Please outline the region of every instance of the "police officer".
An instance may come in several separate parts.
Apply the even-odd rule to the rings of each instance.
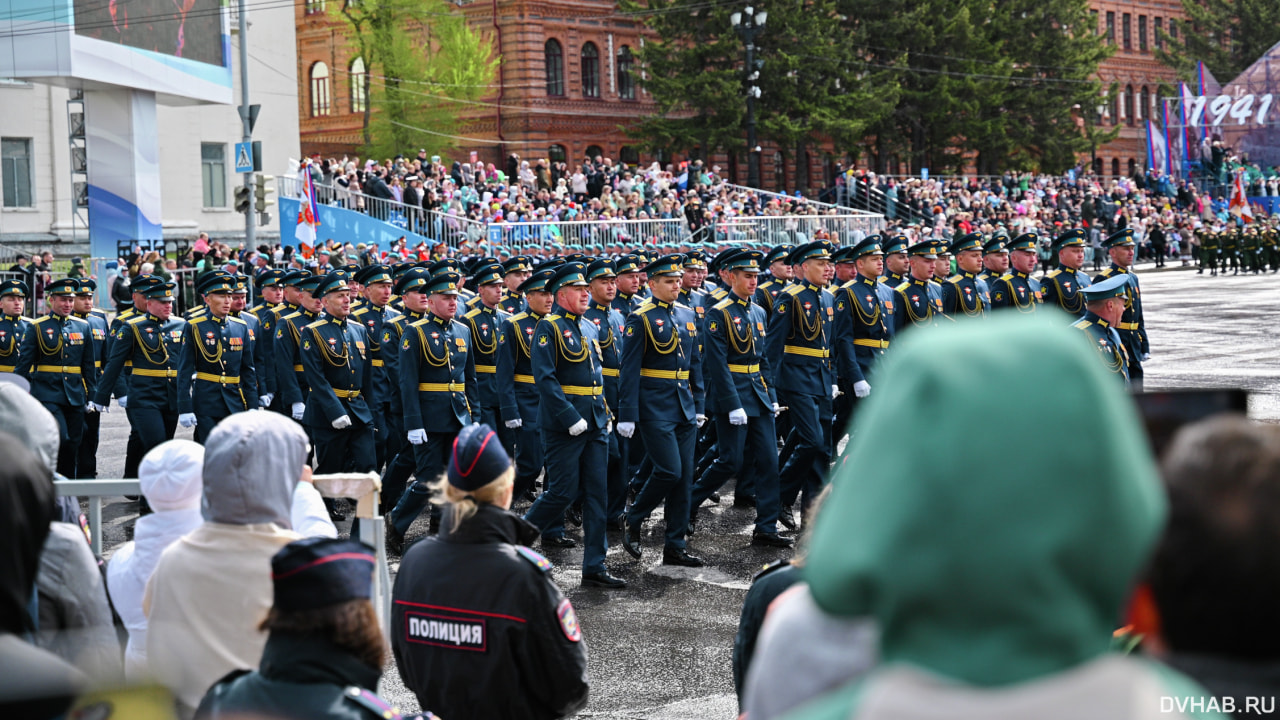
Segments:
[[[449,450],[459,430],[472,423],[472,409],[478,407],[473,342],[467,326],[456,320],[462,276],[454,270],[442,269],[432,275],[423,288],[428,297],[425,317],[404,328],[397,362],[406,433],[415,459],[415,482],[408,487],[387,517],[387,540],[393,551],[399,551],[409,528],[431,498],[429,486],[446,469]],[[438,509],[432,508],[433,524],[438,523]]]
[[[1019,235],[1007,245],[1011,269],[991,285],[991,304],[993,308],[1013,308],[1022,313],[1034,313],[1042,300],[1041,285],[1032,275],[1038,263],[1038,251],[1039,235],[1034,232],[1027,232]]]
[[[986,314],[989,302],[989,293],[987,284],[978,278],[983,266],[983,245],[981,233],[967,233],[954,242],[950,249],[955,258],[957,269],[957,273],[946,280],[942,285],[942,312],[951,317],[981,317]]]
[[[524,517],[540,530],[544,547],[570,547],[574,543],[564,536],[564,513],[581,492],[583,499],[583,530],[584,536],[583,585],[623,589],[627,584],[611,575],[604,562],[607,551],[606,523],[607,481],[601,470],[607,467],[608,435],[612,428],[605,404],[601,361],[596,326],[582,320],[591,300],[584,265],[572,261],[557,268],[545,287],[555,297],[556,307],[536,324],[532,346],[532,371],[539,394],[538,424],[541,430],[548,485]]]
[[[78,478],[77,457],[84,426],[84,416],[89,404],[89,398],[96,389],[98,373],[91,341],[91,327],[88,322],[73,316],[74,299],[79,289],[78,280],[66,278],[51,283],[44,288],[50,313],[37,318],[27,325],[20,349],[15,371],[30,382],[30,394],[48,410],[58,422],[60,438],[57,472],[68,478]]]
[[[93,399],[100,413],[109,405],[113,386],[126,369],[130,369],[129,392],[125,410],[132,429],[138,434],[143,454],[160,444],[173,438],[178,421],[177,380],[179,359],[182,353],[184,332],[187,322],[173,314],[175,284],[162,282],[149,286],[135,306],[138,312],[118,327],[112,339],[110,353]]]
[[[938,246],[932,241],[923,241],[908,248],[910,272],[907,279],[895,288],[893,327],[895,335],[908,327],[932,326],[937,324],[940,318],[944,317],[940,287],[932,281]]]
[[[245,321],[229,316],[236,280],[224,274],[206,283],[203,291],[208,310],[205,314],[188,322],[184,331],[182,351],[179,358],[177,385],[177,401],[180,426],[195,427],[194,440],[202,445],[219,421],[230,415],[258,407],[252,341]]]
[[[753,303],[762,253],[753,250],[737,252],[718,266],[731,275],[730,295],[715,305],[708,313],[703,338],[704,355],[702,364],[707,392],[707,411],[716,424],[717,451],[715,461],[699,478],[692,491],[691,528],[700,505],[731,478],[739,477],[741,489],[742,470],[748,467],[753,470],[756,517],[751,543],[760,546],[791,547],[792,541],[779,536],[776,528],[780,504],[775,423],[776,393],[764,380],[770,373],[764,346],[766,315],[763,309]]]
[[[1084,302],[1079,295],[1080,290],[1089,285],[1090,280],[1081,269],[1084,265],[1085,249],[1087,242],[1086,233],[1080,229],[1073,229],[1065,232],[1054,240],[1052,247],[1058,259],[1058,267],[1046,274],[1042,281],[1043,293],[1043,302],[1047,305],[1055,305],[1072,316],[1082,317],[1085,311]]]
[[[484,425],[470,425],[457,434],[446,477],[437,486],[446,504],[440,535],[414,545],[405,554],[396,577],[392,609],[392,647],[401,676],[422,707],[429,707],[447,718],[523,719],[568,717],[582,707],[588,696],[586,648],[574,608],[551,577],[552,563],[526,546],[537,538],[538,530],[509,511],[513,495],[511,462],[492,429]]]
[[[376,388],[384,379],[388,393],[376,395],[380,406],[374,417],[384,416],[387,430],[386,466],[383,474],[380,498],[380,514],[387,514],[399,499],[416,465],[413,448],[408,442],[403,424],[403,394],[400,389],[399,350],[405,327],[424,318],[429,306],[429,296],[425,291],[431,275],[425,268],[405,267],[392,289],[404,311],[399,313],[388,305],[387,315],[384,319],[377,353],[383,364],[380,369],[374,361],[374,383]]]
[[[888,324],[891,319],[880,300],[877,290],[885,284],[878,282],[883,268],[883,253],[879,235],[871,235],[848,250],[848,256],[855,262],[856,274],[853,280],[835,291],[835,318],[833,334],[838,383],[845,393],[836,401],[838,407],[834,428],[836,438],[842,436],[851,417],[856,400],[869,396],[871,389],[868,379],[874,366],[884,354],[890,343]]]
[[[544,462],[539,426],[539,410],[540,396],[535,383],[532,366],[532,352],[535,328],[542,318],[552,312],[554,300],[546,285],[555,272],[551,268],[536,270],[518,289],[525,299],[526,309],[504,321],[499,337],[497,380],[501,402],[500,413],[506,428],[517,432],[515,494],[518,500],[532,500],[532,491],[538,476],[542,473]]]
[[[627,319],[624,338],[620,392],[619,435],[630,438],[638,431],[652,468],[626,516],[623,541],[625,550],[638,559],[641,555],[640,536],[642,522],[664,501],[666,527],[663,564],[698,567],[705,563],[686,551],[697,429],[705,422],[698,325],[696,313],[677,301],[683,277],[683,255],[666,255],[645,267],[651,298]]]
[[[1143,374],[1142,363],[1149,358],[1149,345],[1145,328],[1138,277],[1132,270],[1135,247],[1133,231],[1127,228],[1110,235],[1104,243],[1112,260],[1111,265],[1094,278],[1095,283],[1117,276],[1128,276],[1128,283],[1125,287],[1125,308],[1122,316],[1114,326],[1118,333],[1126,351],[1128,367],[1127,372],[1131,388],[1137,391],[1142,390]]]
[[[290,294],[288,288],[292,287],[297,309],[282,316],[277,324],[272,348],[277,395],[274,399],[280,412],[290,415],[295,421],[301,422],[305,413],[305,405],[309,391],[299,352],[302,329],[316,320],[322,305],[320,298],[315,296],[314,292],[323,277],[307,275],[295,278],[292,285],[286,285],[286,297]]]
[[[20,348],[29,320],[22,315],[29,290],[24,282],[18,280],[0,281],[0,372],[11,373],[16,371]]]
[[[368,399],[372,370],[367,330],[361,323],[350,321],[351,296],[345,272],[335,271],[323,277],[315,292],[323,301],[324,316],[303,328],[300,349],[300,356],[310,391],[302,423],[307,427],[315,448],[317,473],[366,472],[375,470],[374,426]]]
[[[1082,289],[1082,299],[1086,306],[1086,313],[1072,326],[1085,332],[1097,351],[1105,367],[1127,384],[1128,378],[1127,370],[1128,364],[1127,351],[1115,327],[1123,315],[1126,304],[1126,290],[1131,276],[1124,272]]]

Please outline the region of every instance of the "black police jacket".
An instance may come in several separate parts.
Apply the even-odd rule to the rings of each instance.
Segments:
[[[412,546],[404,556],[393,588],[392,645],[401,678],[423,706],[449,720],[512,720],[558,718],[572,714],[584,705],[588,697],[587,652],[573,607],[550,577],[551,564],[538,554],[516,543],[530,543],[538,537],[538,529],[516,516],[492,505],[482,505],[474,516],[451,532],[451,514],[446,510],[441,534]]]
[[[398,718],[399,714],[383,715],[392,708],[373,693],[382,671],[368,665],[323,637],[273,633],[267,640],[258,671],[236,670],[213,685],[202,700],[194,716],[199,720],[213,720],[231,717],[268,717],[283,720],[368,720],[372,718]]]

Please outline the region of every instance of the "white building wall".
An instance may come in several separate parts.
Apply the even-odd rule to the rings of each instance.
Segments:
[[[242,184],[242,176],[234,174],[234,146],[243,135],[236,105],[159,106],[157,112],[160,140],[162,222],[165,237],[193,237],[201,230],[216,236],[243,236],[244,217],[234,212],[234,188]],[[70,91],[61,87],[39,84],[0,83],[0,137],[32,138],[33,208],[0,208],[0,243],[20,241],[72,242],[71,181],[66,104]],[[280,176],[300,156],[296,69],[295,12],[292,6],[253,9],[251,4],[249,35],[250,102],[262,106],[253,136],[263,144],[263,173]],[[204,208],[201,178],[201,146],[204,142],[226,144],[226,208]],[[240,99],[239,35],[232,34],[232,56],[235,103]],[[259,237],[279,234],[275,221],[257,230]],[[83,229],[75,239],[87,243]],[[274,204],[269,211],[276,216]]]

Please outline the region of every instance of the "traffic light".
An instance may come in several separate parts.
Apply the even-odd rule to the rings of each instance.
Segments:
[[[249,188],[244,186],[240,186],[235,188],[235,202],[234,206],[237,213],[245,214],[249,212],[251,201]]]
[[[264,213],[269,205],[274,204],[273,200],[268,199],[267,195],[275,193],[275,188],[267,187],[267,183],[273,181],[274,177],[270,175],[258,174],[255,177],[255,208],[258,213]]]

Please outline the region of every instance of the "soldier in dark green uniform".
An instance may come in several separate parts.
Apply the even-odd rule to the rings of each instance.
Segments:
[[[1018,236],[1008,244],[1010,270],[992,283],[990,290],[992,308],[1013,308],[1022,313],[1034,313],[1042,300],[1041,284],[1031,276],[1038,263],[1038,250],[1039,236],[1032,231]]]
[[[431,275],[424,268],[404,267],[393,288],[393,294],[397,296],[403,312],[397,312],[388,304],[387,314],[382,325],[378,354],[383,364],[381,368],[374,364],[374,387],[385,381],[388,394],[379,396],[380,409],[374,414],[385,416],[387,431],[386,463],[382,483],[380,514],[385,515],[399,499],[416,464],[412,447],[407,441],[403,422],[403,396],[400,390],[399,350],[404,330],[408,325],[423,319],[428,308],[428,295],[424,292]]]
[[[600,350],[605,401],[610,413],[617,413],[620,381],[621,355],[625,318],[612,304],[616,298],[617,282],[614,263],[601,258],[587,266],[586,276],[589,283],[591,300],[582,320],[595,326]],[[626,468],[629,463],[623,452],[627,449],[627,440],[610,431],[608,438],[609,445],[608,486],[608,500],[605,511],[611,527],[620,530],[627,498]]]
[[[966,234],[954,242],[950,249],[956,259],[957,273],[946,280],[942,285],[942,313],[952,317],[981,317],[986,314],[990,300],[987,284],[978,278],[983,266],[983,240],[981,234],[976,232]]]
[[[525,255],[519,255],[509,259],[502,264],[502,274],[504,286],[503,293],[498,305],[502,310],[510,315],[516,314],[522,311],[524,303],[523,296],[518,289],[523,282],[532,274],[532,265],[529,257]]]
[[[208,312],[188,322],[184,332],[183,349],[179,358],[177,396],[179,424],[185,427],[195,426],[194,439],[202,445],[219,421],[227,416],[258,407],[257,387],[252,355],[254,347],[245,321],[229,316],[235,280],[225,275],[216,280],[206,282],[204,289]]]
[[[25,283],[18,280],[0,281],[0,372],[7,373],[15,372],[19,355],[20,345],[29,321],[22,314],[29,291]]]
[[[30,394],[50,412],[58,423],[60,438],[57,473],[69,478],[78,478],[77,457],[84,426],[84,417],[91,395],[96,389],[98,373],[91,341],[91,326],[84,320],[74,317],[72,310],[79,285],[77,280],[68,278],[52,282],[44,288],[50,312],[28,324],[21,344],[15,372],[30,382]]]
[[[908,245],[908,240],[906,236],[899,233],[885,238],[882,243],[882,248],[885,254],[884,264],[885,268],[884,272],[879,281],[885,283],[892,289],[900,285],[908,279],[909,270]]]
[[[1114,325],[1126,350],[1127,360],[1127,375],[1132,389],[1141,392],[1144,372],[1141,363],[1149,357],[1149,349],[1142,307],[1138,276],[1131,270],[1135,251],[1135,243],[1132,230],[1124,229],[1112,235],[1104,242],[1112,261],[1110,266],[1093,279],[1095,283],[1118,276],[1128,276],[1128,284],[1124,287],[1125,307],[1122,316]]]
[[[380,471],[392,454],[388,452],[388,446],[391,441],[387,414],[380,411],[395,392],[395,387],[389,381],[385,359],[391,348],[384,352],[382,342],[383,328],[387,320],[396,316],[398,312],[388,306],[392,293],[391,269],[387,265],[375,264],[363,268],[355,274],[356,282],[362,286],[362,301],[357,309],[354,300],[350,318],[365,327],[372,371],[371,380],[372,385],[368,388],[366,401],[372,411],[375,433],[376,466]],[[398,433],[393,448],[398,449],[402,434]],[[392,347],[398,348],[398,343]]]
[[[255,340],[257,347],[255,362],[259,384],[259,400],[262,407],[272,407],[276,390],[276,384],[274,366],[274,336],[279,317],[277,308],[283,300],[284,292],[283,283],[286,273],[278,269],[267,269],[256,275],[255,284],[261,302],[247,311],[256,317],[258,324]]]
[[[543,469],[544,461],[539,430],[539,410],[540,398],[532,370],[532,346],[535,328],[542,318],[552,311],[554,300],[545,285],[555,271],[547,267],[536,271],[518,288],[525,301],[525,311],[515,314],[505,322],[500,331],[497,380],[501,402],[500,414],[506,428],[516,431],[516,475],[514,481],[514,494],[517,499],[531,500],[534,484]]]
[[[883,269],[883,253],[879,235],[872,235],[849,249],[848,257],[852,259],[857,270],[854,279],[835,291],[834,351],[838,382],[844,393],[836,402],[836,417],[833,429],[837,438],[842,436],[851,417],[857,400],[869,396],[871,389],[868,379],[874,366],[885,353],[890,343],[889,324],[892,320],[881,299],[880,288],[887,287],[878,281]]]
[[[105,314],[92,306],[97,283],[91,278],[81,278],[73,307],[73,315],[89,323],[91,327],[91,340],[94,352],[96,366],[100,375],[106,358],[105,350],[107,346],[109,322]],[[85,414],[85,424],[77,460],[77,473],[81,479],[97,478],[97,453],[99,445],[100,413],[95,410]]]
[[[936,256],[936,247],[932,241],[924,241],[910,247],[910,272],[908,278],[895,288],[895,311],[893,317],[893,331],[896,336],[908,327],[916,327],[937,325],[939,318],[943,317],[941,291],[932,280]]]
[[[1221,242],[1219,233],[1206,226],[1196,231],[1201,240],[1200,257],[1202,266],[1198,272],[1202,274],[1204,267],[1209,267],[1211,276],[1217,276],[1220,253],[1220,246]]]
[[[1131,276],[1127,272],[1106,279],[1083,290],[1083,300],[1086,305],[1085,315],[1072,326],[1087,334],[1107,369],[1116,374],[1123,382],[1128,383],[1128,364],[1127,351],[1115,327],[1124,313],[1126,302],[1126,291]]]
[[[1042,280],[1043,294],[1043,302],[1047,305],[1056,306],[1072,316],[1082,317],[1085,311],[1083,299],[1078,295],[1081,289],[1088,286],[1090,281],[1081,269],[1084,265],[1085,249],[1087,238],[1085,231],[1077,228],[1065,232],[1056,238],[1052,245],[1052,250],[1058,261],[1058,267],[1048,272]]]
[[[764,264],[767,268],[767,275],[759,281],[754,302],[769,314],[773,311],[774,302],[783,288],[794,278],[794,272],[792,268],[787,262],[787,257],[794,248],[790,245],[783,244],[774,247],[765,255]]]
[[[1240,240],[1239,233],[1234,227],[1229,227],[1218,233],[1221,246],[1222,267],[1224,275],[1229,266],[1233,271],[1233,275],[1238,275],[1240,267]]]
[[[477,295],[461,320],[468,326],[471,336],[476,374],[478,407],[473,408],[477,422],[506,430],[498,421],[501,399],[498,394],[497,379],[497,358],[500,327],[510,316],[498,306],[506,287],[504,283],[502,268],[496,261],[489,261],[473,267],[472,276]],[[512,446],[504,442],[504,448]]]
[[[273,342],[273,357],[276,393],[275,401],[280,411],[301,423],[304,414],[308,391],[304,370],[299,355],[302,329],[315,320],[321,308],[321,300],[313,294],[321,280],[320,276],[306,276],[297,277],[291,285],[286,285],[286,296],[293,294],[297,307],[292,312],[282,315],[277,325]]]

